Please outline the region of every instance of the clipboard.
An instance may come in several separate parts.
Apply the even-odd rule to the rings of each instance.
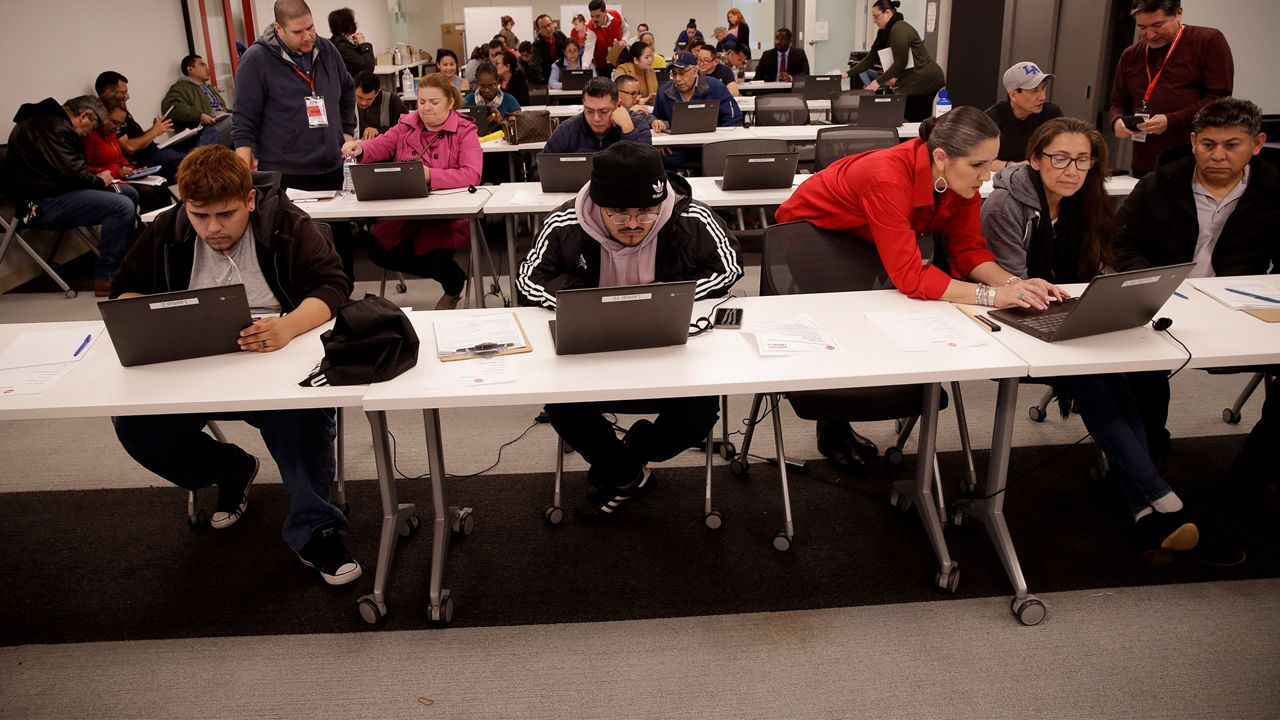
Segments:
[[[1272,323],[1276,323],[1280,322],[1280,310],[1272,309],[1246,309],[1246,313],[1265,322]]]
[[[528,353],[532,351],[532,347],[526,332],[515,313],[508,313],[519,332],[522,340],[522,346],[512,346],[493,343],[481,343],[461,351],[446,354],[442,353],[437,348],[437,359],[442,362],[451,362],[461,360],[495,357]]]

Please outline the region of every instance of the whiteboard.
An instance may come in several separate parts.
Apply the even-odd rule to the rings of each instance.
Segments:
[[[465,54],[469,56],[472,49],[479,45],[486,45],[502,29],[501,17],[509,15],[514,21],[513,31],[520,41],[530,41],[534,38],[532,6],[506,6],[504,7],[464,7],[464,42]]]

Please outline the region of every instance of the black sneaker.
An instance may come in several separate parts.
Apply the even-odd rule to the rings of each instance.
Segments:
[[[622,504],[629,500],[643,497],[654,491],[655,481],[647,466],[643,466],[636,480],[623,487],[608,485],[590,490],[584,502],[577,509],[579,515],[588,516],[609,516],[615,513]]]
[[[1196,525],[1192,523],[1184,511],[1171,513],[1151,512],[1136,523],[1140,556],[1143,562],[1150,567],[1159,567],[1167,565],[1173,561],[1176,553],[1193,550],[1199,542],[1199,531]]]
[[[622,442],[637,458],[644,462],[650,461],[653,443],[653,437],[655,430],[654,424],[646,418],[642,418],[635,421],[623,436]]]
[[[854,438],[855,434],[848,423],[840,421],[818,421],[816,424],[817,446],[820,453],[838,465],[848,469],[864,470],[867,465],[867,460],[857,447]]]
[[[330,526],[316,531],[310,541],[298,554],[301,561],[306,566],[317,569],[326,583],[330,585],[343,585],[354,581],[362,575],[361,566],[354,560],[345,546],[338,531],[334,527]]]
[[[254,456],[249,456],[253,463],[251,471],[248,477],[242,481],[222,483],[218,483],[218,496],[214,512],[210,518],[210,526],[215,529],[224,529],[236,523],[241,516],[246,511],[248,501],[247,496],[259,470],[259,460]]]

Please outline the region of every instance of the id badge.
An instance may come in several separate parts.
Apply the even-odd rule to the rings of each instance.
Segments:
[[[1131,139],[1135,142],[1145,142],[1149,133],[1141,132],[1133,135]],[[1135,115],[1142,118],[1143,123],[1144,122],[1150,119],[1150,114],[1145,111],[1145,108],[1143,112],[1135,113]]]
[[[308,125],[309,128],[323,128],[328,127],[328,122],[324,99],[322,96],[317,96],[313,95],[305,98],[305,102]]]

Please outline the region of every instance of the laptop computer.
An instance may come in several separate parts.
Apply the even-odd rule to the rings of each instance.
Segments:
[[[351,174],[357,200],[368,201],[425,197],[430,193],[421,161],[360,164],[351,166]]]
[[[126,367],[237,352],[240,331],[253,324],[244,285],[234,285],[156,294],[133,298],[104,301],[97,305],[121,364]]]
[[[837,75],[810,75],[803,78],[803,86],[802,91],[806,100],[828,100],[832,94],[841,91],[841,77]]]
[[[590,179],[592,167],[592,153],[539,153],[536,158],[542,191],[548,193],[577,193]]]
[[[904,124],[905,110],[905,95],[866,95],[860,98],[857,117],[857,127],[889,127],[896,128]]]
[[[669,67],[658,68],[654,68],[654,73],[659,84],[668,82],[671,78],[671,68]]]
[[[1194,267],[1194,262],[1097,276],[1080,296],[1061,303],[1052,303],[1046,311],[1038,311],[1020,308],[1009,308],[993,311],[989,315],[1007,325],[1045,341],[1052,342],[1096,335],[1142,326],[1152,319]]]
[[[562,89],[567,90],[580,90],[584,89],[589,81],[594,75],[594,71],[590,69],[570,69],[561,71],[561,77]]]
[[[736,153],[726,155],[726,160],[723,177],[714,181],[718,188],[728,191],[791,188],[797,169],[799,152],[784,152],[782,153]]]
[[[556,319],[549,321],[557,355],[591,353],[681,345],[687,342],[696,284],[693,280],[645,285],[565,290],[558,292]]]
[[[681,102],[674,105],[669,131],[672,134],[710,133],[716,131],[719,115],[719,103],[712,101],[703,101],[699,102]]]

